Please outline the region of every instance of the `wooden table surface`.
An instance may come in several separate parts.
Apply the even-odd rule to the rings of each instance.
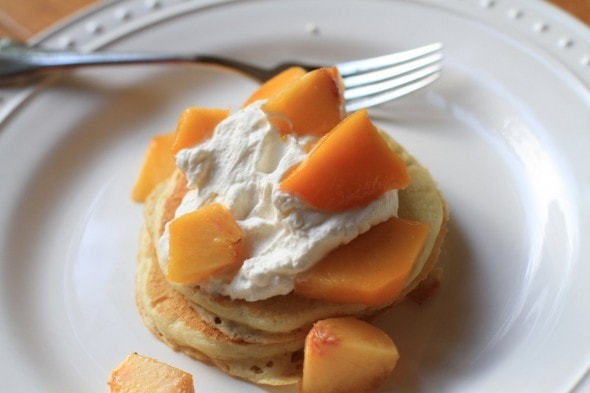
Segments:
[[[98,2],[97,0],[0,0],[0,35],[7,36],[17,39],[26,40],[40,33],[51,25],[92,4]],[[563,9],[590,26],[590,0],[548,0],[552,3]],[[529,0],[532,1],[542,1],[540,0]]]

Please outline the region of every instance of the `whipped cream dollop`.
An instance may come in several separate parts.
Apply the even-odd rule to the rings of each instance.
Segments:
[[[310,268],[324,256],[339,245],[349,242],[375,225],[397,214],[398,198],[396,189],[389,191],[365,206],[335,213],[316,210],[295,196],[280,190],[279,183],[287,171],[307,156],[306,145],[314,141],[313,137],[299,137],[295,135],[281,135],[280,131],[268,121],[270,115],[261,110],[262,100],[234,113],[217,126],[211,138],[196,146],[181,150],[176,157],[177,165],[187,176],[189,190],[175,213],[176,218],[213,202],[221,203],[230,210],[244,234],[244,239],[249,247],[249,255],[235,277],[229,282],[217,277],[212,277],[198,284],[203,290],[228,296],[232,298],[254,301],[288,293],[293,291],[295,275]],[[166,268],[168,259],[169,232],[167,227],[159,242],[159,256]]]

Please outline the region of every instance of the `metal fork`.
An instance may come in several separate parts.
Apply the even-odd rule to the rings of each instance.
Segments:
[[[147,53],[87,52],[45,49],[27,45],[7,39],[0,39],[0,85],[8,84],[52,71],[84,66],[136,64],[163,63],[197,63],[221,66],[241,72],[262,82],[291,66],[299,66],[309,71],[324,66],[291,62],[282,63],[273,68],[267,69],[238,61],[214,56],[191,54],[155,54]],[[428,85],[438,77],[441,71],[442,47],[441,43],[434,43],[422,47],[371,58],[349,61],[335,65],[343,78],[346,108],[349,112],[381,104],[401,97]]]

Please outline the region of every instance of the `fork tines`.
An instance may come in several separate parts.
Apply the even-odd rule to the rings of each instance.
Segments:
[[[341,63],[337,65],[345,86],[344,96],[346,101],[346,110],[351,111],[380,104],[397,98],[419,89],[433,82],[439,75],[442,68],[441,63],[443,56],[441,43],[434,43],[425,46],[401,52],[365,59]]]

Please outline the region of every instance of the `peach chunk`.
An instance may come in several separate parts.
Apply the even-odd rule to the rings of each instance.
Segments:
[[[361,110],[349,116],[337,125],[333,130],[318,141],[316,145],[301,163],[285,176],[280,185],[281,190],[294,194],[315,208],[327,211],[341,211],[365,205],[391,189],[404,188],[409,184],[410,178],[404,161],[390,149],[387,143],[370,120],[366,110]]]
[[[332,129],[342,119],[343,107],[343,99],[341,92],[339,78],[335,78],[335,71],[327,68],[322,68],[310,72],[289,84],[270,97],[262,108],[271,116],[271,122],[280,129],[283,134],[292,133],[299,135],[307,135],[322,136]]]
[[[211,136],[216,126],[229,115],[229,110],[223,109],[217,109],[197,107],[191,107],[184,110],[179,119],[176,131],[176,137],[172,147],[172,152],[174,155],[182,149],[196,145],[200,143]]]
[[[394,217],[373,227],[350,242],[335,249],[310,269],[297,275],[295,282],[295,295],[339,303],[358,303],[379,306],[391,303],[400,295],[407,278],[420,254],[429,231],[429,224]]]
[[[384,332],[376,327],[365,322],[351,317],[325,319],[316,322],[306,337],[304,351],[303,375],[299,388],[300,393],[364,393],[375,392],[393,370],[399,358],[398,350],[389,336]]]
[[[244,254],[242,238],[244,234],[229,210],[224,206],[217,202],[176,218],[169,223],[169,255],[167,279],[172,282],[184,285],[193,285],[213,274],[239,266],[243,261]]]
[[[302,77],[306,72],[302,67],[290,67],[275,76],[264,83],[247,99],[243,105],[244,107],[258,100],[267,99],[292,82]]]
[[[165,393],[194,393],[193,378],[191,374],[154,359],[143,356],[136,353],[132,353],[116,368],[112,370],[108,384],[110,388],[110,393],[133,393],[142,392]]]
[[[170,176],[176,167],[175,158],[171,151],[172,146],[176,137],[174,132],[172,133],[157,135],[153,137],[149,145],[138,177],[132,191],[132,199],[137,202],[144,202],[147,197],[156,185]]]

